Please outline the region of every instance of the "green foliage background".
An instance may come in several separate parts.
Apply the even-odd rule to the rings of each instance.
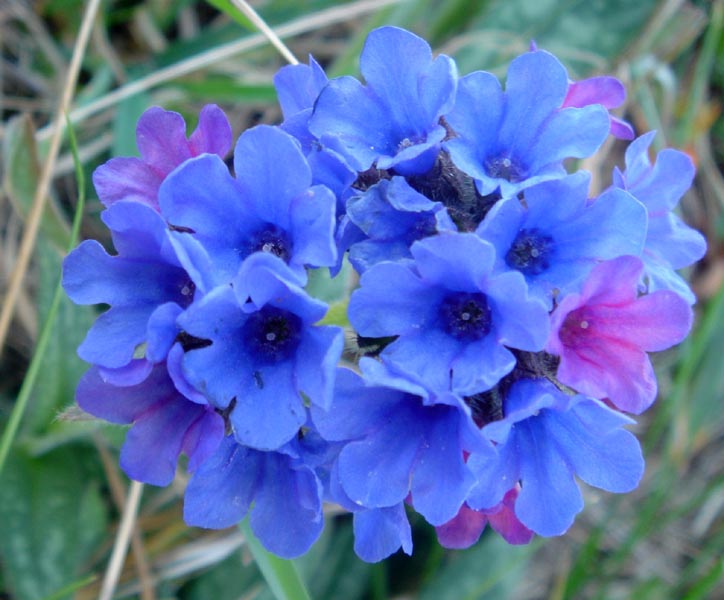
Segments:
[[[687,599],[724,597],[724,421],[721,401],[724,394],[724,263],[722,259],[724,118],[720,117],[724,84],[724,3],[720,0],[370,0],[364,13],[353,13],[361,3],[323,0],[267,0],[253,3],[269,24],[280,31],[294,22],[300,31],[286,41],[299,58],[311,53],[334,75],[355,72],[364,35],[377,25],[397,24],[428,38],[435,51],[454,55],[462,72],[483,68],[503,76],[509,59],[526,50],[531,40],[561,57],[573,78],[612,72],[626,83],[630,95],[624,112],[639,132],[657,128],[656,146],[674,145],[693,155],[699,169],[695,186],[682,203],[683,216],[708,236],[709,256],[689,275],[700,297],[695,331],[681,347],[656,357],[662,397],[636,428],[647,450],[647,476],[637,492],[621,497],[586,490],[586,508],[567,536],[513,548],[489,532],[470,550],[449,552],[437,547],[432,529],[414,519],[415,555],[396,555],[381,564],[368,565],[354,557],[350,517],[330,512],[322,540],[297,564],[314,600],[408,598],[444,600],[496,598],[588,598]],[[70,146],[67,142],[56,165],[54,183],[18,311],[0,361],[0,432],[6,427],[51,306],[80,193],[86,193],[82,236],[108,240],[98,218],[100,207],[89,180],[93,169],[111,156],[135,154],[134,123],[144,110],[155,103],[183,113],[191,123],[203,103],[216,102],[230,115],[236,135],[253,124],[280,120],[271,77],[284,62],[266,43],[234,53],[232,44],[256,34],[247,19],[239,15],[228,0],[105,1],[87,52],[70,117],[77,139],[83,175],[79,191]],[[96,598],[117,530],[128,482],[116,466],[124,430],[86,419],[72,409],[75,384],[85,368],[74,352],[96,313],[60,299],[42,362],[8,460],[0,473],[0,599]],[[0,4],[2,23],[2,196],[0,202],[0,289],[3,293],[48,145],[49,129],[85,5],[82,0],[11,1]],[[237,531],[211,532],[187,529],[180,518],[183,478],[167,489],[145,488],[137,525],[138,539],[124,566],[116,597],[201,599],[273,598]],[[613,141],[585,165],[605,188],[614,164],[621,164],[624,145]],[[320,276],[313,281],[315,293],[333,302],[345,291]],[[344,312],[336,306],[329,318],[337,321]],[[203,62],[214,48],[221,55]],[[125,93],[135,81],[139,91]]]

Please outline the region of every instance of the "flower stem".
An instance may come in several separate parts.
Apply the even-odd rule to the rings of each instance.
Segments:
[[[294,562],[290,560],[283,559],[267,551],[261,544],[251,530],[248,517],[238,525],[245,537],[247,545],[258,567],[272,592],[278,600],[312,600],[308,592]]]

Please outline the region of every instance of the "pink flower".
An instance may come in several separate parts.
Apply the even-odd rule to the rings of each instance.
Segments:
[[[532,531],[522,524],[515,515],[514,508],[520,487],[516,486],[507,492],[502,501],[492,509],[478,510],[473,510],[464,503],[459,512],[453,519],[441,526],[435,527],[439,542],[443,547],[455,549],[462,549],[470,547],[477,542],[487,523],[509,543],[515,545],[528,544],[534,535]]]
[[[185,121],[180,114],[157,107],[153,107],[144,112],[137,124],[136,133],[137,147],[142,157],[116,157],[97,168],[93,174],[93,182],[101,202],[107,207],[121,200],[133,200],[146,204],[159,211],[158,190],[161,183],[171,171],[188,159],[204,153],[216,154],[222,158],[228,153],[232,142],[232,131],[227,118],[217,105],[207,105],[201,111],[197,128],[187,140]]]
[[[565,297],[552,315],[552,331],[545,350],[561,358],[557,376],[560,382],[596,399],[608,398],[612,404],[622,411],[639,414],[651,405],[657,394],[656,378],[647,352],[664,350],[680,342],[687,335],[692,323],[692,311],[687,302],[676,293],[666,290],[658,291],[638,297],[637,287],[644,265],[640,259],[628,255],[599,264],[592,272],[579,294],[572,294]]]

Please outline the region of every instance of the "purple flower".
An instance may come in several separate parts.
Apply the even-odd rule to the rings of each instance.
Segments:
[[[362,508],[395,508],[410,496],[413,507],[432,524],[441,525],[455,516],[475,482],[465,463],[464,451],[491,452],[491,448],[481,437],[463,400],[450,394],[433,397],[422,387],[389,371],[381,363],[364,357],[360,364],[365,380],[346,368],[338,371],[334,399],[328,411],[312,408],[313,421],[322,437],[332,442],[347,442],[340,452],[335,473],[344,492],[351,502]],[[367,515],[371,519],[385,517]]]
[[[442,55],[433,60],[428,43],[408,31],[393,27],[384,27],[372,31],[367,38],[360,60],[360,70],[366,82],[364,86],[354,77],[342,77],[333,80],[321,91],[308,127],[325,145],[341,154],[355,170],[364,171],[375,165],[380,169],[394,169],[397,173],[405,175],[425,173],[432,167],[446,133],[439,119],[453,107],[457,80],[457,69],[451,58]]]
[[[351,222],[366,234],[367,238],[351,246],[349,260],[358,272],[362,273],[374,264],[386,260],[395,260],[411,258],[410,247],[413,242],[430,236],[442,230],[455,231],[456,227],[450,219],[441,203],[431,201],[416,191],[401,177],[394,177],[390,180],[382,180],[364,192],[349,199],[347,203],[347,213]]]
[[[313,186],[310,168],[296,141],[277,127],[258,126],[241,134],[234,151],[234,167],[237,178],[232,177],[223,161],[217,156],[207,154],[188,161],[165,180],[159,192],[162,213],[171,226],[173,238],[179,255],[200,288],[206,291],[218,285],[227,284],[236,274],[244,258],[258,251],[275,255],[288,264],[300,283],[306,280],[305,266],[330,266],[336,263],[336,250],[333,237],[335,224],[335,197],[325,186]]]
[[[580,108],[598,103],[609,110],[619,107],[624,103],[626,96],[625,88],[619,80],[610,76],[599,76],[585,79],[577,82],[571,81],[565,98],[562,107],[571,107]],[[634,132],[632,126],[627,122],[609,113],[610,125],[610,134],[620,139],[629,140],[634,139]]]
[[[526,190],[524,203],[515,198],[499,202],[493,207],[476,231],[481,237],[495,246],[498,268],[514,269],[523,273],[533,295],[544,301],[551,308],[554,294],[562,294],[576,290],[581,281],[598,262],[624,255],[641,255],[646,234],[647,218],[645,207],[629,194],[619,190],[609,190],[593,201],[588,201],[590,175],[584,171],[561,179],[541,183]]]
[[[609,408],[600,402],[580,395],[566,396],[547,380],[523,380],[513,383],[504,405],[505,418],[486,425],[482,433],[496,444],[497,456],[493,458],[473,455],[467,463],[480,482],[467,499],[471,508],[484,509],[497,505],[514,484],[520,482],[520,492],[515,503],[515,514],[522,524],[541,536],[561,535],[571,526],[576,514],[583,508],[583,500],[575,480],[576,476],[588,484],[613,493],[629,492],[636,487],[643,473],[644,465],[638,440],[622,427],[632,422],[629,418]]]
[[[184,354],[183,369],[186,379],[209,399],[210,404],[227,413],[237,442],[261,450],[276,450],[295,436],[306,420],[305,399],[318,406],[327,407],[330,403],[336,364],[341,354],[343,342],[341,328],[312,325],[326,314],[326,305],[309,297],[297,284],[293,274],[281,260],[267,253],[255,253],[246,259],[230,285],[221,285],[193,304],[178,319],[179,325],[187,335],[203,341]]]
[[[167,237],[167,227],[160,215],[150,207],[140,203],[124,201],[111,205],[101,216],[111,231],[118,256],[109,256],[98,242],[90,240],[84,241],[65,258],[63,269],[63,286],[70,299],[79,304],[108,304],[112,307],[98,318],[78,350],[79,356],[84,360],[108,369],[117,369],[128,366],[138,351],[154,364],[164,360],[177,334],[175,317],[192,302],[195,292],[195,287],[188,274],[181,266]]]
[[[352,294],[349,309],[350,322],[358,333],[367,337],[400,336],[381,353],[383,360],[435,391],[470,395],[489,389],[514,367],[516,359],[507,347],[530,351],[542,350],[548,336],[549,324],[547,309],[542,302],[529,298],[524,278],[519,272],[494,273],[493,269],[495,258],[494,248],[474,234],[443,233],[412,244],[411,251],[415,261],[413,265],[382,262],[369,269],[361,278],[361,287]]]
[[[706,251],[706,241],[699,232],[687,226],[673,211],[686,191],[690,188],[696,170],[691,160],[685,153],[672,149],[664,149],[658,155],[654,165],[649,161],[648,150],[656,132],[650,132],[638,138],[627,147],[625,156],[626,170],[622,173],[617,167],[614,171],[614,186],[626,190],[646,206],[649,216],[649,223],[643,256],[645,267],[645,276],[648,290],[672,290],[683,296],[692,305],[697,300],[686,282],[674,271],[688,266],[702,258]]]
[[[568,90],[568,78],[565,69],[555,57],[541,50],[520,55],[509,66],[505,92],[496,77],[486,72],[474,72],[460,79],[455,109],[445,118],[457,136],[444,144],[457,167],[475,179],[480,193],[486,196],[499,188],[503,198],[512,197],[522,190],[541,181],[564,177],[563,159],[570,157],[586,157],[595,152],[608,135],[609,119],[607,111],[601,105],[592,105],[581,108],[561,108]]]
[[[657,389],[656,377],[646,352],[664,350],[682,341],[692,325],[692,311],[687,302],[673,291],[661,290],[639,297],[637,285],[643,270],[643,263],[637,258],[625,256],[598,265],[586,281],[580,294],[572,294],[563,298],[552,316],[552,328],[546,351],[561,357],[557,377],[560,382],[594,398],[607,398],[620,410],[637,414],[649,407],[656,397]]]
[[[186,489],[184,504],[184,519],[188,525],[213,529],[219,529],[237,525],[249,512],[251,529],[267,550],[284,558],[293,558],[305,553],[318,538],[324,525],[322,510],[321,485],[312,468],[303,462],[293,444],[274,452],[263,452],[240,445],[233,437],[225,437],[215,454],[194,473]]]
[[[186,139],[186,124],[180,114],[157,107],[149,108],[139,119],[136,131],[137,146],[142,157],[115,157],[96,169],[93,174],[94,185],[102,203],[109,206],[121,200],[135,200],[158,210],[158,190],[163,180],[178,166],[190,158],[205,153],[215,154],[223,158],[231,147],[232,131],[226,116],[216,105],[207,105],[201,111],[197,128],[190,137]]]
[[[224,435],[224,419],[209,406],[193,403],[178,392],[169,378],[165,366],[157,365],[148,377],[139,384],[119,387],[106,381],[97,367],[91,368],[82,378],[76,391],[76,400],[81,408],[94,416],[119,424],[132,424],[121,451],[120,465],[129,477],[145,483],[160,486],[168,485],[174,478],[178,456],[183,451],[189,456],[188,471],[194,471],[215,452]]]

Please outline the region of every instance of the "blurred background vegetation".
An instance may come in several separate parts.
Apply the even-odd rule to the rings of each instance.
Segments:
[[[636,598],[673,599],[724,598],[724,365],[724,262],[722,254],[724,183],[721,172],[724,164],[724,1],[690,0],[372,0],[341,2],[326,0],[259,0],[253,4],[302,60],[311,52],[332,75],[356,72],[361,43],[369,29],[385,24],[403,25],[429,40],[435,51],[454,55],[462,73],[483,68],[503,76],[507,63],[533,41],[560,57],[574,79],[607,72],[625,81],[629,96],[623,112],[639,132],[657,129],[656,148],[675,146],[690,154],[698,166],[697,180],[680,207],[684,218],[707,235],[709,254],[689,275],[698,296],[696,329],[681,347],[656,357],[662,397],[636,428],[646,448],[647,474],[637,492],[620,497],[586,489],[586,508],[566,536],[512,548],[489,532],[470,550],[449,552],[438,547],[430,527],[414,520],[415,556],[396,555],[377,566],[363,563],[353,554],[351,522],[347,516],[330,514],[323,538],[299,564],[314,599]],[[6,428],[51,304],[79,195],[87,195],[81,235],[108,241],[98,218],[101,209],[89,179],[94,168],[112,156],[136,154],[134,134],[137,117],[152,104],[179,111],[192,123],[204,103],[217,102],[229,115],[236,135],[251,125],[280,121],[271,78],[284,61],[225,0],[105,0],[95,21],[70,110],[86,183],[79,191],[67,137],[54,164],[48,202],[7,340],[0,350],[0,432]],[[107,566],[129,483],[116,464],[124,429],[77,418],[71,408],[76,383],[85,368],[74,352],[96,312],[61,301],[37,378],[0,480],[0,599],[96,598]],[[0,200],[0,294],[5,294],[52,133],[52,125],[86,4],[83,0],[0,0],[2,189]],[[181,518],[182,476],[168,489],[145,488],[131,546],[116,592],[118,597],[202,599],[272,598],[236,530],[210,532],[185,528]],[[585,162],[600,189],[609,185],[612,165],[621,165],[625,144],[610,139],[596,157]]]

